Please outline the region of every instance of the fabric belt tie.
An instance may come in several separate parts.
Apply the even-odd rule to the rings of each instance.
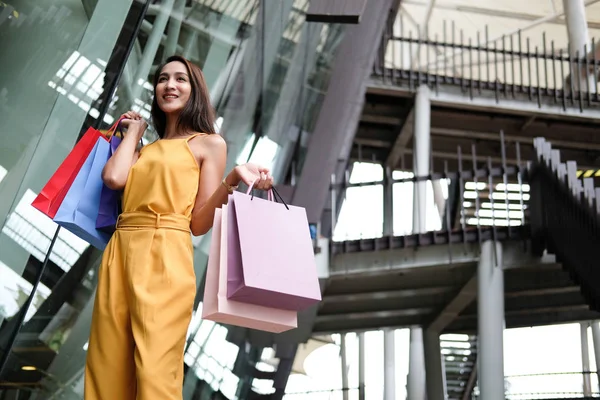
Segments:
[[[183,215],[174,213],[164,214],[159,214],[148,212],[125,212],[119,215],[116,225],[117,229],[126,228],[134,228],[145,227],[159,229],[171,229],[190,232],[190,219]]]

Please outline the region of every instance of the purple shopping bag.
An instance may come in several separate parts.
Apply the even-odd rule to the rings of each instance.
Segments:
[[[105,185],[103,185],[100,200],[100,204],[98,214],[96,221],[96,228],[104,232],[111,234],[115,231],[117,219],[120,212],[120,205],[121,191],[112,190]],[[121,138],[113,135],[110,140],[110,147],[109,158],[112,156],[121,142]]]
[[[304,208],[269,201],[235,191],[229,198],[227,207],[229,216],[228,231],[228,275],[227,296],[232,300],[281,309],[300,311],[307,308],[321,300],[321,295],[313,249],[306,213]]]

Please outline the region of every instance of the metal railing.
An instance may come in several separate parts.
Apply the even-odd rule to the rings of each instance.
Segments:
[[[586,109],[600,107],[598,95],[598,67],[600,62],[596,47],[596,39],[592,38],[589,45],[578,48],[569,44],[564,48],[559,48],[542,33],[541,45],[532,46],[530,37],[524,37],[521,31],[490,40],[487,25],[483,34],[477,33],[475,38],[465,38],[461,29],[457,30],[454,22],[448,24],[444,21],[441,40],[436,33],[432,39],[429,33],[405,29],[401,15],[398,23],[389,23],[383,33],[377,60],[373,67],[373,77],[385,84],[415,89],[422,84],[427,84],[439,91],[442,84],[457,87],[472,99],[477,96],[493,95],[497,103],[504,99],[526,99],[531,102],[536,102],[540,108],[544,104],[560,105],[563,109],[572,108]]]
[[[409,191],[400,195],[413,197],[417,195],[415,187],[419,182],[447,182],[447,193],[445,197],[440,192],[437,201],[434,186],[433,207],[426,201],[427,210],[435,210],[439,213],[440,227],[434,231],[436,236],[447,236],[442,242],[450,244],[456,242],[452,232],[462,232],[462,241],[467,241],[466,232],[472,230],[477,231],[477,237],[481,238],[483,230],[491,230],[491,236],[495,241],[498,237],[497,229],[505,231],[505,238],[521,238],[522,227],[529,225],[529,187],[527,175],[528,171],[527,166],[520,156],[520,143],[516,141],[515,146],[517,160],[510,162],[506,156],[507,145],[503,132],[500,132],[501,158],[497,162],[489,156],[484,164],[477,154],[477,147],[474,143],[469,154],[464,154],[460,146],[457,150],[458,170],[449,171],[446,162],[444,172],[432,172],[425,176],[414,176],[394,180],[393,174],[386,173],[383,180],[353,183],[348,176],[340,183],[330,184],[331,199],[336,199],[340,192],[348,195],[347,189],[377,186],[383,187],[384,192],[383,201],[386,201],[385,190],[391,191],[391,203],[397,202],[394,192],[394,186],[410,185]],[[392,234],[384,232],[380,237],[413,235],[412,230],[401,232],[394,230]],[[394,206],[390,213],[382,219],[394,219]],[[408,219],[415,216],[411,212],[404,217]],[[428,218],[436,216],[428,212]],[[345,240],[372,238],[349,238]],[[401,212],[407,211],[401,208]]]
[[[532,163],[531,176],[533,199],[531,226],[532,231],[533,253],[539,255],[545,250],[556,255],[558,260],[568,269],[573,280],[581,286],[583,295],[593,310],[600,310],[600,289],[596,284],[599,280],[600,274],[597,270],[597,261],[600,255],[597,244],[600,243],[600,187],[596,187],[596,183],[594,177],[579,177],[577,171],[577,163],[573,161],[561,162],[561,155],[559,151],[552,148],[551,144],[542,138],[537,138],[534,143],[538,158]]]
[[[505,398],[508,400],[533,400],[564,399],[562,400],[600,398],[600,393],[597,388],[597,384],[595,390],[588,389],[584,389],[584,380],[596,376],[596,371],[566,371],[564,372],[558,372],[536,373],[505,376]],[[485,400],[480,397],[478,387],[475,387],[472,396],[472,400]]]

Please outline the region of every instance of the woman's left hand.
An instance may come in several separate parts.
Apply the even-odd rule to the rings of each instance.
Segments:
[[[273,184],[273,178],[270,174],[269,169],[252,163],[248,163],[234,167],[234,171],[237,177],[248,186],[253,185],[253,189],[264,190],[268,190],[272,188]]]

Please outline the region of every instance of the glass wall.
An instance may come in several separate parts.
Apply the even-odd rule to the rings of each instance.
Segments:
[[[25,325],[17,338],[0,381],[4,391],[16,382],[22,391],[33,390],[46,374],[50,376],[50,366],[57,351],[77,328],[79,314],[88,304],[93,288],[93,267],[99,255],[86,244],[67,231],[61,231],[50,255],[50,261],[29,307],[25,306],[57,226],[52,221],[30,206],[31,202],[74,144],[84,126],[93,123],[101,127],[99,118],[111,123],[112,119],[101,110],[115,80],[114,66],[120,56],[110,57],[114,49],[124,49],[141,9],[138,3],[132,6],[132,0],[50,0],[42,2],[31,0],[0,1],[0,140],[0,254],[0,355],[5,356],[13,332],[24,315]],[[68,301],[51,303],[53,292],[61,278],[79,262],[79,279],[71,284]],[[60,297],[66,298],[66,291]]]
[[[0,137],[0,356],[10,355],[0,378],[0,391],[22,399],[82,399],[83,373],[100,252],[62,228],[49,252],[58,226],[30,204],[88,126],[107,129],[122,112],[133,108],[149,120],[152,97],[152,76],[162,61],[172,54],[184,55],[203,69],[217,113],[217,127],[228,143],[228,168],[250,159],[271,166],[279,182],[286,179],[290,163],[298,163],[325,94],[336,49],[344,30],[341,26],[304,22],[309,0],[264,1],[198,0],[0,0]],[[200,321],[202,287],[210,236],[195,238],[195,268],[199,286],[196,315],[190,328],[185,358],[186,372],[185,399],[206,398],[215,392],[232,399],[245,381],[253,392],[272,393],[273,380],[240,378],[238,347],[227,340],[229,328]],[[275,351],[268,347],[259,349],[253,363],[265,371],[276,368]],[[157,138],[151,125],[143,140],[147,143]],[[35,291],[34,286],[48,253],[49,259]]]

